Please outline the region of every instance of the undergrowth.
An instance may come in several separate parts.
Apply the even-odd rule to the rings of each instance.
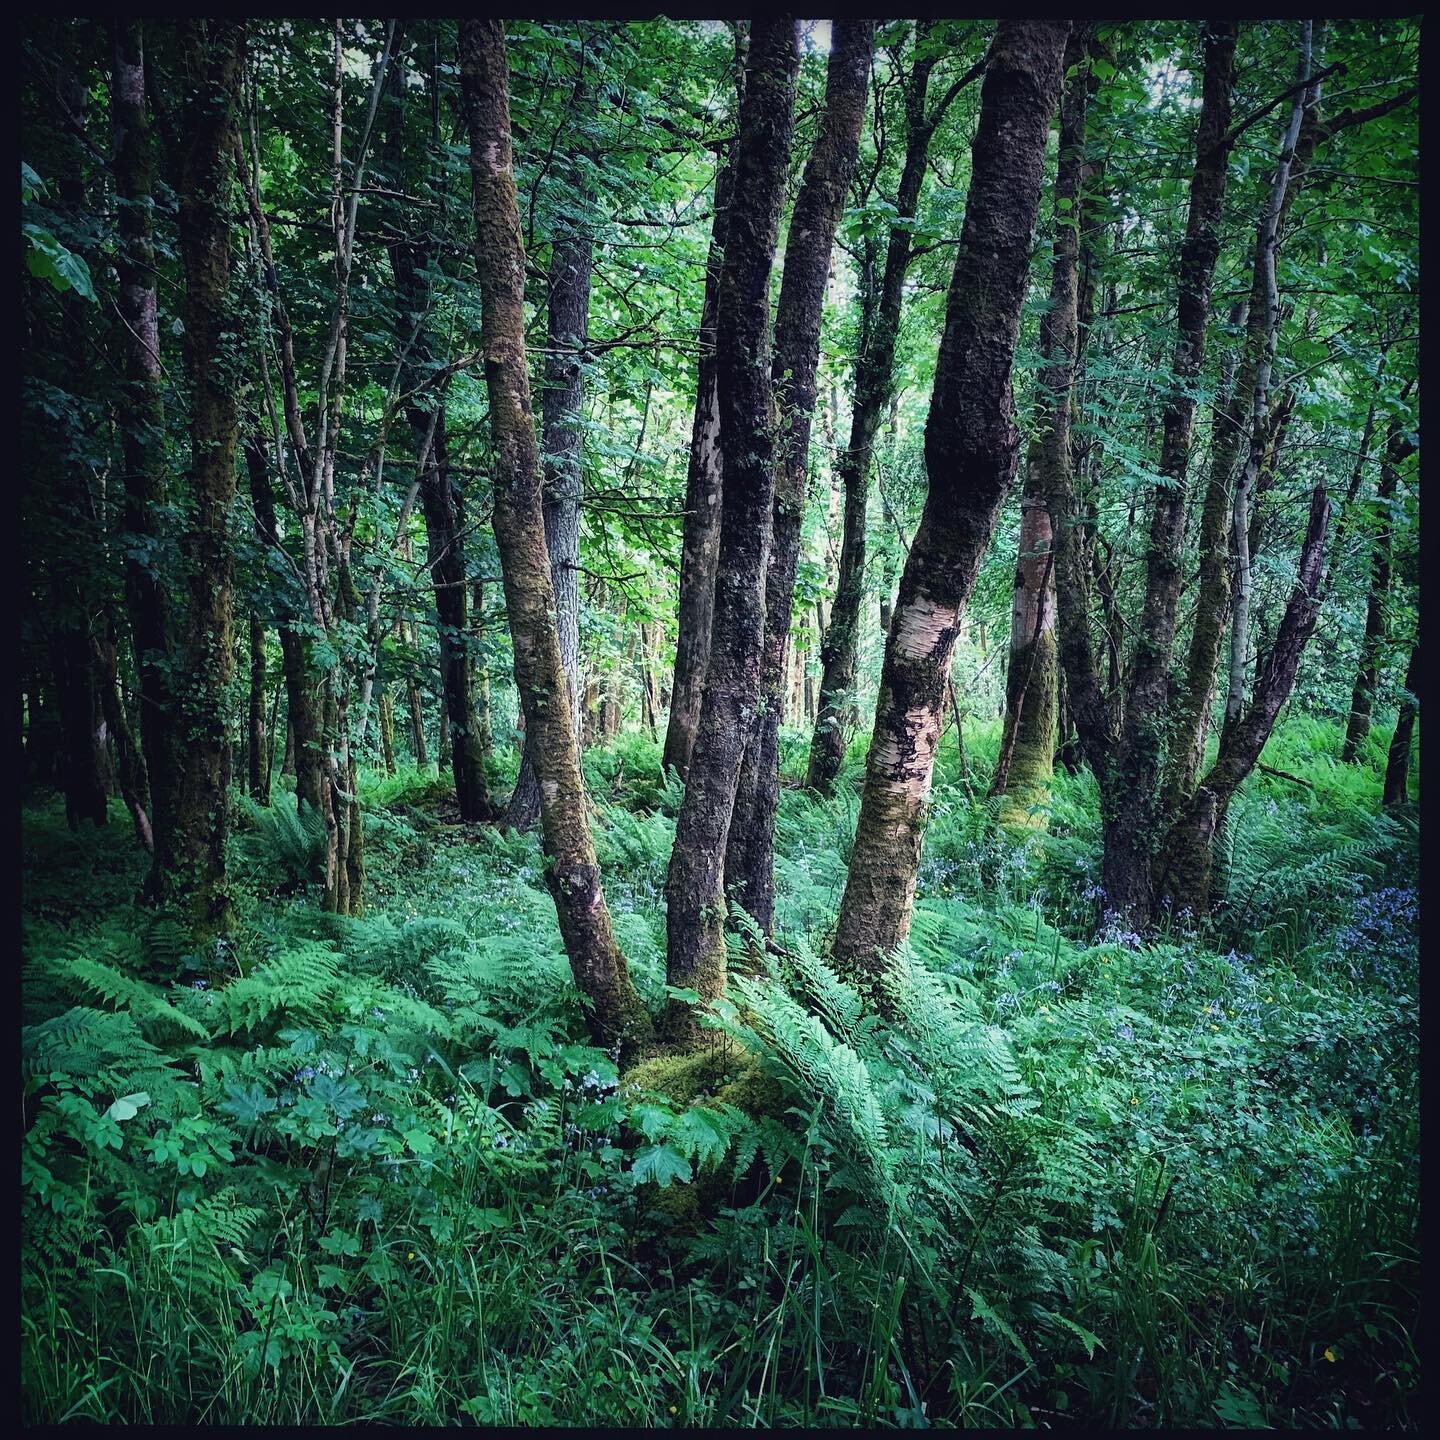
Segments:
[[[1146,941],[1105,923],[1093,783],[1058,773],[1046,831],[1008,840],[981,801],[999,727],[967,730],[964,774],[951,736],[942,748],[908,954],[888,996],[859,995],[824,964],[857,812],[858,756],[825,801],[795,789],[804,746],[788,735],[777,837],[777,953],[740,978],[708,1020],[716,1055],[759,1064],[781,1101],[753,1113],[714,1099],[684,1105],[638,1088],[588,1042],[534,837],[447,823],[435,771],[364,775],[368,914],[345,920],[319,913],[316,835],[283,793],[269,810],[241,802],[233,862],[240,923],[218,964],[189,955],[180,930],[133,903],[144,867],[123,824],[69,833],[56,800],[24,815],[22,1386],[29,1422],[776,1425],[1402,1426],[1412,1423],[1418,1372],[1417,825],[1412,812],[1380,816],[1378,766],[1340,766],[1334,728],[1296,720],[1269,747],[1267,761],[1231,813],[1227,903],[1203,929],[1177,915]],[[640,991],[656,1010],[664,1003],[664,881],[679,794],[646,738],[585,757],[608,898]]]

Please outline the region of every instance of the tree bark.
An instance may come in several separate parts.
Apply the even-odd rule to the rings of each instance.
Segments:
[[[1081,185],[1090,173],[1084,158],[1087,104],[1094,85],[1089,66],[1089,26],[1071,29],[1065,57],[1065,71],[1072,76],[1062,96],[1050,304],[1042,319],[1040,345],[1045,365],[1038,382],[1036,430],[1026,462],[1013,599],[1004,727],[989,795],[1004,797],[997,817],[1003,825],[1027,827],[1046,823],[1040,808],[1048,800],[1054,753],[1057,691],[1056,603],[1049,494],[1069,483],[1054,472],[1070,467],[1070,415],[1079,347]]]
[[[554,602],[542,509],[541,474],[536,444],[525,347],[523,279],[525,266],[512,167],[507,65],[503,27],[498,20],[460,20],[461,85],[470,144],[476,261],[482,304],[482,342],[495,453],[494,527],[513,642],[515,676],[540,786],[542,847],[547,858],[546,876],[577,985],[589,1003],[592,1034],[626,1058],[647,1041],[651,1026],[614,937],[588,823],[566,678],[553,618]]]
[[[1231,652],[1225,718],[1227,728],[1237,722],[1244,703],[1245,666],[1252,587],[1250,508],[1264,460],[1268,429],[1270,380],[1277,347],[1280,303],[1276,270],[1280,226],[1302,121],[1313,87],[1308,87],[1294,101],[1271,186],[1269,200],[1257,230],[1255,275],[1250,314],[1261,321],[1263,337],[1250,400],[1249,448],[1245,465],[1237,479],[1234,492],[1232,534],[1235,576],[1231,629]],[[1303,23],[1301,70],[1303,79],[1310,74],[1312,22]]]
[[[1372,543],[1370,580],[1367,594],[1366,621],[1359,662],[1352,693],[1341,757],[1342,763],[1354,763],[1369,732],[1374,701],[1386,639],[1386,611],[1391,580],[1393,504],[1398,485],[1399,467],[1411,448],[1402,433],[1399,416],[1393,417],[1388,428],[1385,457],[1381,470],[1376,507],[1379,513],[1379,528]]]
[[[736,197],[730,209],[716,320],[716,353],[721,448],[726,460],[710,649],[697,730],[667,878],[667,976],[671,985],[696,991],[704,1002],[723,994],[725,984],[724,857],[744,752],[752,733],[761,690],[765,637],[765,588],[775,484],[776,427],[769,359],[769,286],[790,157],[799,56],[799,26],[792,17],[754,20],[734,158]],[[680,1045],[696,1036],[697,1024],[689,1004],[672,998],[665,1017],[666,1039]]]
[[[852,974],[879,979],[908,933],[942,707],[962,613],[1018,460],[1011,380],[1030,245],[1039,203],[1049,122],[1059,96],[1068,22],[1000,21],[989,51],[964,222],[951,285],[924,444],[929,491],[901,580],[886,651],[857,829],[833,946],[836,965]]]
[[[1153,905],[1151,858],[1167,720],[1170,663],[1180,593],[1186,481],[1195,409],[1194,386],[1204,361],[1212,279],[1220,245],[1219,225],[1227,182],[1228,143],[1237,24],[1209,21],[1203,28],[1204,60],[1202,95],[1186,229],[1178,269],[1178,336],[1163,419],[1159,472],[1165,483],[1156,487],[1150,525],[1144,598],[1120,716],[1114,716],[1098,685],[1088,631],[1088,579],[1082,549],[1073,528],[1080,515],[1072,495],[1059,497],[1051,518],[1063,538],[1057,550],[1057,587],[1061,620],[1061,649],[1072,716],[1101,790],[1106,907],[1138,928],[1148,924]]]
[[[250,796],[260,804],[269,806],[268,776],[265,760],[269,749],[265,721],[265,691],[267,676],[264,623],[253,613],[249,620],[250,685],[248,723],[249,735],[248,776]]]
[[[125,375],[120,394],[120,426],[123,460],[125,595],[136,661],[139,737],[147,774],[149,850],[153,851],[153,826],[170,827],[178,768],[171,746],[172,704],[168,681],[173,629],[170,604],[155,561],[143,558],[158,540],[157,516],[167,497],[167,469],[153,225],[153,149],[145,102],[145,70],[142,26],[140,21],[113,21],[112,107],[114,135],[114,170],[119,206],[115,263],[119,284],[118,303],[124,326]]]
[[[780,293],[775,316],[775,343],[771,377],[779,418],[770,545],[765,586],[765,630],[760,704],[753,735],[747,747],[724,860],[727,887],[768,936],[773,930],[773,839],[779,788],[779,729],[785,694],[785,654],[790,635],[794,593],[808,485],[810,440],[817,395],[816,379],[824,298],[835,234],[844,209],[854,169],[865,108],[874,38],[874,21],[836,19],[828,65],[825,110],[790,221]],[[804,665],[797,646],[798,720],[804,721]]]
[[[239,350],[230,296],[233,153],[239,137],[236,121],[244,32],[233,21],[191,21],[182,27],[182,48],[187,79],[179,192],[179,244],[185,272],[185,351],[191,386],[190,520],[184,542],[188,595],[182,688],[178,694],[177,803],[164,828],[157,825],[154,874],[159,877],[162,896],[182,902],[197,941],[228,931],[232,916],[226,881],[230,758],[226,711],[233,664],[231,580],[233,557],[227,531],[234,494],[238,430]]]
[[[1420,673],[1419,644],[1418,639],[1412,648],[1405,678],[1405,693],[1402,699],[1388,754],[1383,793],[1383,806],[1389,808],[1404,804],[1408,798],[1408,778],[1411,748],[1419,700]]]
[[[845,502],[839,572],[830,623],[822,639],[819,708],[807,769],[807,786],[826,792],[832,786],[848,747],[859,647],[859,623],[864,587],[868,482],[875,437],[885,410],[892,400],[894,358],[906,278],[913,247],[913,221],[917,214],[932,136],[949,103],[965,84],[978,77],[980,67],[971,67],[927,117],[928,81],[938,56],[923,52],[915,58],[907,91],[905,153],[896,204],[898,215],[887,242],[883,275],[876,295],[872,260],[861,276],[862,322],[849,443],[836,459]],[[916,43],[920,48],[930,25],[918,21]]]
[[[572,725],[578,737],[580,712],[579,658],[579,531],[580,519],[584,348],[587,341],[593,246],[589,236],[572,230],[556,238],[552,247],[547,314],[547,349],[541,405],[545,482],[543,509],[546,541],[556,605],[556,630],[566,676]],[[505,824],[520,830],[531,829],[539,819],[539,790],[528,742],[515,788],[506,812]]]
[[[662,763],[686,779],[698,724],[713,621],[715,573],[719,542],[723,479],[715,333],[720,281],[734,182],[734,151],[719,165],[714,188],[712,235],[708,256],[700,327],[696,397],[687,478],[677,616],[676,656],[670,709]],[[744,95],[747,22],[736,23],[737,108]]]
[[[427,559],[437,617],[443,706],[442,727],[450,737],[449,760],[462,822],[481,822],[492,818],[480,731],[472,696],[464,532],[461,497],[451,477],[444,397],[432,387],[437,365],[426,321],[432,306],[431,272],[437,250],[418,213],[411,211],[396,222],[403,235],[388,246],[396,286],[398,338],[401,352],[401,389],[413,397],[405,408],[417,458],[424,457],[419,488],[428,545]],[[406,86],[403,67],[396,64],[391,75],[391,106],[388,114],[383,161],[395,186],[403,182],[404,128]]]
[[[1176,910],[1202,915],[1208,912],[1213,892],[1213,839],[1223,831],[1232,797],[1257,763],[1280,709],[1291,692],[1299,664],[1319,612],[1330,506],[1323,478],[1314,491],[1295,582],[1271,646],[1265,657],[1248,707],[1237,721],[1223,730],[1216,760],[1166,832],[1154,865],[1153,890]]]

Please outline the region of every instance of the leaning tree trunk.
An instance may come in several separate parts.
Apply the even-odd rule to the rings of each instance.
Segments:
[[[1038,209],[1048,128],[1059,94],[1068,22],[1000,21],[988,54],[964,223],[950,288],[925,441],[928,496],[902,575],[887,644],[859,817],[834,943],[835,962],[846,972],[879,979],[908,933],[941,715],[955,642],[964,608],[1018,461],[1011,378],[1032,235]]]
[[[1223,731],[1216,760],[1167,831],[1155,862],[1154,889],[1178,913],[1186,911],[1198,916],[1208,912],[1213,894],[1213,856],[1215,836],[1223,833],[1230,803],[1239,787],[1255,767],[1282,705],[1290,694],[1301,658],[1319,613],[1326,538],[1331,509],[1323,479],[1313,493],[1296,579],[1272,644],[1263,660],[1248,709]]]
[[[1411,748],[1419,700],[1420,668],[1418,639],[1412,648],[1405,679],[1405,690],[1389,749],[1383,794],[1383,807],[1390,808],[1404,804],[1408,797],[1408,778]]]
[[[780,423],[776,460],[771,535],[765,593],[765,631],[760,704],[754,734],[747,746],[727,843],[724,874],[739,903],[769,935],[773,928],[773,841],[779,789],[779,730],[784,694],[785,665],[806,500],[823,305],[834,239],[854,171],[866,101],[874,34],[873,21],[836,20],[829,60],[824,118],[792,213],[776,316],[772,379]]]
[[[1225,710],[1225,727],[1237,723],[1243,707],[1252,584],[1250,509],[1261,474],[1268,435],[1270,381],[1278,342],[1280,301],[1276,268],[1281,220],[1304,112],[1310,100],[1309,87],[1294,99],[1268,201],[1257,230],[1255,273],[1251,305],[1252,320],[1259,319],[1263,335],[1250,402],[1249,446],[1245,465],[1236,479],[1233,503],[1232,544],[1234,552],[1234,591],[1231,621],[1230,667]],[[1305,21],[1301,63],[1302,78],[1309,77],[1312,23]]]
[[[515,676],[540,787],[542,847],[547,858],[546,875],[576,983],[591,1007],[590,1024],[597,1041],[630,1055],[649,1038],[651,1026],[614,937],[586,813],[577,742],[565,689],[567,682],[553,618],[554,602],[542,509],[541,472],[535,436],[525,346],[523,249],[512,166],[507,66],[503,26],[498,20],[461,19],[460,26],[461,84],[469,136],[475,234],[474,247],[481,294],[483,351],[495,453],[493,522],[513,643]]]
[[[1386,639],[1386,615],[1392,568],[1392,507],[1398,484],[1399,466],[1410,448],[1402,433],[1399,417],[1390,421],[1377,498],[1380,525],[1372,543],[1370,581],[1367,595],[1366,622],[1359,663],[1353,688],[1341,758],[1342,763],[1353,763],[1369,733],[1374,700]]]
[[[541,405],[543,450],[545,455],[544,523],[556,608],[556,630],[566,677],[572,725],[578,738],[581,694],[579,679],[579,536],[582,472],[583,349],[587,341],[593,245],[588,235],[574,232],[555,239],[552,251],[547,322],[547,349]],[[539,819],[539,793],[528,737],[515,789],[506,811],[506,824],[520,830],[531,829]]]
[[[724,489],[710,649],[697,731],[667,877],[667,976],[672,986],[691,989],[705,1002],[722,995],[725,987],[724,858],[743,756],[751,736],[760,695],[765,637],[765,585],[774,498],[775,422],[769,360],[769,287],[790,156],[799,54],[799,26],[791,16],[754,20],[734,158],[735,186],[720,284],[716,329],[716,349],[721,446],[725,458]],[[697,1022],[687,1002],[671,999],[664,1027],[670,1043],[682,1044],[697,1034]]]
[[[1004,727],[990,794],[1003,797],[997,819],[1005,826],[1045,825],[1042,807],[1048,799],[1055,744],[1058,663],[1055,630],[1055,587],[1049,495],[1057,485],[1053,472],[1070,467],[1070,414],[1079,346],[1080,304],[1080,229],[1070,220],[1082,216],[1081,183],[1089,174],[1084,155],[1087,106],[1094,81],[1087,63],[1089,26],[1071,30],[1066,52],[1066,73],[1071,75],[1062,99],[1050,304],[1042,318],[1041,351],[1046,363],[1038,381],[1037,430],[1027,457],[1014,585]]]
[[[1219,226],[1227,184],[1233,73],[1238,24],[1218,21],[1205,24],[1203,89],[1186,231],[1178,262],[1178,335],[1163,420],[1163,434],[1158,472],[1165,482],[1154,489],[1145,588],[1118,745],[1107,773],[1101,776],[1104,845],[1103,878],[1107,908],[1138,929],[1150,922],[1154,899],[1150,874],[1158,813],[1158,783],[1164,758],[1168,720],[1169,672],[1183,578],[1182,562],[1187,476],[1196,402],[1195,387],[1204,362],[1213,277],[1220,246]]]
[[[236,23],[218,20],[185,22],[182,44],[188,78],[179,197],[179,245],[185,272],[185,347],[191,390],[190,521],[184,544],[188,588],[184,674],[177,692],[177,803],[166,827],[156,829],[155,867],[165,896],[183,903],[197,941],[228,931],[232,913],[226,886],[230,752],[226,718],[233,665],[231,580],[233,556],[227,531],[235,484],[239,388],[237,322],[231,303],[232,162],[238,135],[236,118],[244,34]]]
[[[708,252],[700,328],[696,397],[687,478],[677,616],[676,656],[670,709],[662,766],[675,769],[683,780],[687,776],[698,723],[713,621],[715,573],[719,542],[723,475],[715,345],[715,330],[721,272],[734,180],[733,153],[720,166],[715,180],[711,245]],[[736,31],[737,102],[744,97],[744,55],[748,37],[742,21]]]
[[[834,604],[819,652],[822,666],[817,715],[807,768],[807,787],[827,792],[837,776],[847,749],[859,651],[859,625],[864,586],[868,481],[874,442],[885,408],[892,400],[894,359],[906,279],[914,242],[913,221],[916,217],[933,133],[949,104],[963,87],[979,76],[980,66],[965,72],[927,118],[926,101],[929,78],[938,57],[934,52],[917,54],[906,93],[906,133],[904,159],[897,197],[898,218],[888,237],[882,278],[876,295],[873,256],[869,251],[861,278],[862,336],[855,374],[854,400],[849,443],[836,459],[844,500],[842,541]],[[917,26],[917,50],[927,35]]]

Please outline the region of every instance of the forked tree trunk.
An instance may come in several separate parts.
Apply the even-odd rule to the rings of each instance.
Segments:
[[[951,285],[924,444],[929,487],[924,509],[902,575],[886,650],[856,834],[833,947],[838,967],[877,980],[908,933],[944,697],[961,616],[1016,467],[1018,436],[1013,420],[1011,377],[1030,248],[1039,202],[1049,124],[1059,96],[1068,22],[1001,20],[990,45],[964,222]]]
[[[716,330],[716,353],[722,451],[725,456],[724,490],[710,649],[698,726],[667,877],[667,978],[672,986],[694,990],[706,1002],[723,994],[725,984],[724,857],[744,752],[752,734],[761,689],[765,639],[765,587],[774,494],[775,421],[769,359],[769,287],[790,155],[799,53],[799,25],[791,16],[754,20],[734,158],[735,187],[720,283]],[[683,1044],[698,1032],[690,1005],[672,998],[666,1013],[665,1032],[670,1043]]]
[[[713,623],[715,570],[719,541],[723,477],[715,334],[720,279],[734,180],[733,151],[720,166],[715,180],[711,245],[708,253],[700,329],[696,398],[687,479],[677,617],[676,657],[670,710],[662,764],[687,777],[697,728]],[[743,98],[747,33],[744,21],[736,23],[736,66],[737,102]]]
[[[1154,891],[1177,912],[1188,910],[1196,916],[1208,913],[1213,893],[1213,841],[1224,830],[1229,806],[1239,787],[1255,767],[1282,705],[1291,693],[1299,663],[1319,613],[1330,505],[1323,478],[1313,495],[1295,583],[1245,713],[1223,731],[1216,760],[1165,835],[1155,863]]]
[[[1227,184],[1234,58],[1238,25],[1234,22],[1208,22],[1203,26],[1204,60],[1202,95],[1186,229],[1178,263],[1178,335],[1163,418],[1159,472],[1165,483],[1156,486],[1152,503],[1144,595],[1117,738],[1106,717],[1096,714],[1096,686],[1070,667],[1080,645],[1062,639],[1073,711],[1101,787],[1104,846],[1103,877],[1107,908],[1138,928],[1148,925],[1153,908],[1152,859],[1168,719],[1169,675],[1183,575],[1181,562],[1189,456],[1196,404],[1195,385],[1204,363],[1213,276],[1220,246],[1219,226]],[[1067,602],[1063,569],[1059,578],[1062,614]]]
[[[547,858],[546,876],[577,985],[590,1006],[590,1026],[597,1040],[628,1057],[648,1040],[651,1026],[614,937],[589,827],[564,667],[553,619],[554,602],[542,509],[541,472],[536,442],[525,347],[523,249],[512,167],[507,65],[502,22],[468,19],[459,22],[461,83],[470,144],[476,259],[482,306],[482,340],[495,456],[493,521],[514,648],[514,671],[540,787],[542,847]]]
[[[231,908],[226,886],[230,754],[225,703],[232,672],[232,553],[227,532],[234,491],[238,433],[236,320],[230,304],[233,155],[238,139],[236,118],[244,34],[233,21],[189,21],[183,25],[183,53],[188,76],[179,195],[179,245],[185,269],[185,347],[191,387],[190,469],[193,512],[184,545],[188,591],[185,670],[177,736],[178,794],[170,825],[157,829],[154,872],[161,878],[162,893],[184,903],[195,939],[203,941],[230,928]]]
[[[864,114],[874,38],[874,21],[836,19],[829,59],[824,117],[791,217],[775,327],[772,379],[780,425],[776,455],[771,535],[765,589],[765,628],[760,705],[753,735],[746,749],[725,859],[726,887],[769,935],[773,928],[773,839],[779,788],[779,730],[785,695],[785,664],[805,508],[823,305],[834,239],[853,175]],[[796,646],[798,721],[804,721],[803,660]]]
[[[1402,699],[1388,754],[1383,794],[1383,804],[1387,809],[1404,804],[1408,797],[1408,775],[1415,722],[1419,706],[1420,662],[1419,657],[1420,649],[1418,639],[1412,648],[1405,678],[1405,694]]]

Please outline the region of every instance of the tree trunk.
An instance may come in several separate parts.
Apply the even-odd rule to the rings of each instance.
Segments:
[[[402,201],[392,202],[394,228],[401,234],[387,246],[398,299],[397,327],[401,358],[400,387],[409,397],[405,410],[420,471],[420,496],[427,537],[427,561],[437,619],[440,659],[442,749],[451,769],[461,818],[465,823],[492,819],[480,733],[472,695],[463,497],[451,478],[446,406],[427,320],[433,307],[431,272],[436,262],[436,247],[422,217]],[[391,68],[388,84],[390,95],[381,163],[393,187],[404,189],[406,97],[409,93],[402,64]],[[419,70],[431,88],[437,82],[423,59]]]
[[[1418,639],[1411,651],[1405,679],[1405,694],[1402,699],[1388,754],[1383,794],[1383,804],[1387,809],[1404,804],[1408,798],[1408,777],[1412,742],[1416,717],[1418,711],[1420,677],[1419,644]]]
[[[1308,88],[1295,98],[1282,144],[1281,155],[1273,177],[1269,201],[1257,229],[1256,272],[1251,303],[1252,318],[1258,315],[1264,331],[1250,400],[1249,447],[1245,465],[1236,481],[1233,504],[1232,538],[1235,576],[1231,628],[1230,670],[1225,712],[1226,727],[1236,724],[1243,707],[1252,584],[1250,512],[1265,454],[1268,427],[1270,380],[1277,347],[1280,303],[1276,270],[1280,225],[1303,116],[1309,96]],[[1301,63],[1302,79],[1310,73],[1312,21],[1304,21]]]
[[[614,937],[589,827],[563,661],[553,619],[554,602],[542,509],[541,474],[534,431],[525,343],[523,282],[525,266],[512,169],[507,67],[503,26],[498,20],[460,20],[461,83],[470,142],[476,261],[482,304],[482,340],[495,455],[494,527],[513,642],[515,675],[540,788],[542,847],[547,858],[546,874],[577,985],[589,1003],[591,1030],[600,1044],[616,1046],[625,1059],[648,1039],[651,1026]]]
[[[269,805],[268,781],[265,758],[268,751],[265,709],[267,674],[264,624],[253,612],[249,620],[250,685],[248,723],[249,741],[248,768],[249,794],[261,805]]]
[[[382,762],[387,775],[394,775],[397,769],[394,746],[394,737],[393,698],[388,687],[382,687],[377,708],[379,737]]]
[[[1038,209],[1049,125],[1059,94],[1068,22],[1000,21],[988,56],[964,222],[951,285],[924,444],[929,487],[922,517],[903,570],[885,657],[857,829],[833,947],[836,964],[849,973],[879,978],[908,932],[943,702],[961,616],[1017,463],[1018,435],[1012,420],[1011,376],[1032,235]]]
[[[282,669],[287,698],[286,752],[281,772],[295,775],[297,806],[308,805],[317,813],[323,813],[326,804],[325,763],[321,728],[320,687],[310,663],[310,641],[295,624],[292,614],[282,614],[277,626],[282,652]],[[256,527],[262,543],[281,548],[265,444],[258,431],[249,433],[243,448]]]
[[[773,838],[779,788],[779,730],[785,695],[785,652],[790,633],[802,525],[805,511],[822,313],[834,239],[853,176],[865,108],[874,36],[874,21],[836,19],[829,59],[824,116],[791,217],[775,325],[775,343],[771,377],[779,417],[771,533],[764,599],[765,625],[760,704],[754,733],[746,749],[736,805],[728,835],[724,874],[739,904],[770,934],[773,930]],[[796,645],[797,723],[804,723],[803,660]]]
[[[412,678],[407,683],[407,694],[410,722],[412,749],[417,767],[422,768],[428,767],[428,754],[421,691],[418,681]]]
[[[724,858],[744,753],[751,739],[761,689],[765,646],[765,586],[775,486],[775,416],[769,360],[769,288],[790,156],[799,54],[799,27],[793,18],[754,20],[734,158],[736,198],[731,206],[716,320],[716,352],[721,448],[726,460],[710,649],[698,725],[667,878],[667,975],[670,985],[695,990],[704,1002],[723,994],[725,983]],[[672,998],[664,1021],[667,1040],[681,1045],[699,1033],[690,1005]]]
[[[1359,662],[1353,689],[1341,757],[1342,763],[1353,763],[1369,733],[1375,694],[1378,683],[1386,637],[1386,612],[1391,579],[1393,504],[1398,484],[1399,466],[1411,448],[1402,433],[1399,416],[1392,418],[1388,429],[1385,458],[1382,464],[1376,507],[1379,513],[1379,528],[1372,543],[1370,581],[1367,596],[1366,621]]]
[[[687,479],[677,617],[676,657],[669,717],[662,763],[687,778],[698,724],[713,621],[715,573],[719,542],[723,479],[715,332],[722,262],[727,240],[734,179],[734,150],[716,172],[712,237],[708,255],[700,329],[697,386]],[[748,32],[743,21],[736,26],[736,60],[737,105],[743,99]]]
[[[875,436],[886,407],[892,400],[894,358],[906,278],[913,247],[913,219],[917,213],[932,135],[949,102],[979,71],[972,68],[927,118],[926,101],[929,78],[938,54],[916,54],[907,91],[905,154],[897,199],[898,223],[891,228],[886,249],[883,276],[876,294],[874,268],[877,258],[870,253],[860,278],[862,315],[860,352],[857,358],[849,445],[836,458],[845,501],[842,540],[834,607],[822,642],[819,711],[812,739],[806,782],[810,788],[828,791],[839,771],[848,747],[859,647],[859,623],[864,586],[868,481]],[[916,49],[922,49],[928,25],[917,22]]]
[[[157,516],[167,497],[167,469],[153,225],[153,151],[145,103],[145,76],[142,27],[140,21],[113,21],[113,74],[114,174],[120,203],[115,264],[119,282],[118,305],[124,321],[125,381],[120,393],[119,417],[123,459],[125,594],[136,660],[138,729],[148,780],[150,845],[153,853],[153,827],[170,827],[179,768],[171,747],[173,704],[168,684],[172,639],[171,604],[156,567],[140,558],[157,537]]]
[[[1223,731],[1216,760],[1167,831],[1155,862],[1153,889],[1176,910],[1202,916],[1209,910],[1214,888],[1212,874],[1213,838],[1224,831],[1228,808],[1237,790],[1258,762],[1279,711],[1291,692],[1298,666],[1319,612],[1324,557],[1330,507],[1323,478],[1313,493],[1306,535],[1301,552],[1296,580],[1246,711]]]
[[[105,638],[97,644],[94,658],[101,709],[105,726],[115,745],[120,793],[131,816],[137,838],[147,853],[153,853],[153,830],[149,815],[150,800],[145,761],[131,730],[119,684],[117,645],[113,620],[107,618]]]
[[[189,83],[185,105],[178,230],[185,275],[185,347],[191,387],[191,518],[184,545],[188,587],[183,694],[179,697],[177,805],[166,826],[156,828],[155,867],[163,895],[183,902],[196,940],[205,940],[230,928],[231,910],[226,885],[230,751],[227,732],[227,699],[232,673],[232,553],[227,531],[234,495],[238,424],[237,321],[231,306],[232,169],[244,32],[233,21],[185,21],[182,38]]]
[[[1151,859],[1158,816],[1158,788],[1168,724],[1169,674],[1181,588],[1186,484],[1196,400],[1195,386],[1204,362],[1213,275],[1220,248],[1219,226],[1227,184],[1229,147],[1224,140],[1230,123],[1237,22],[1207,22],[1204,28],[1204,79],[1186,231],[1178,263],[1178,335],[1164,415],[1159,471],[1166,483],[1154,489],[1144,598],[1129,675],[1118,745],[1101,785],[1105,849],[1103,869],[1106,906],[1138,930],[1148,924],[1152,913]]]
[[[997,818],[1009,826],[1042,826],[1053,766],[1057,696],[1054,557],[1048,497],[1059,485],[1054,472],[1070,467],[1070,415],[1079,347],[1080,301],[1079,270],[1080,228],[1069,220],[1082,217],[1081,183],[1091,174],[1084,157],[1087,103],[1095,83],[1088,65],[1090,27],[1074,26],[1068,39],[1064,69],[1073,76],[1062,93],[1050,304],[1042,319],[1040,346],[1045,365],[1038,382],[1036,432],[1027,457],[1014,585],[1004,727],[989,795],[1004,797]]]
[[[579,736],[580,700],[579,669],[579,525],[580,519],[584,348],[587,342],[593,247],[589,235],[568,233],[557,238],[552,247],[547,314],[547,349],[541,407],[545,478],[543,514],[556,608],[556,628],[566,680],[572,727]],[[528,742],[504,823],[520,830],[532,829],[539,817],[539,792]]]

